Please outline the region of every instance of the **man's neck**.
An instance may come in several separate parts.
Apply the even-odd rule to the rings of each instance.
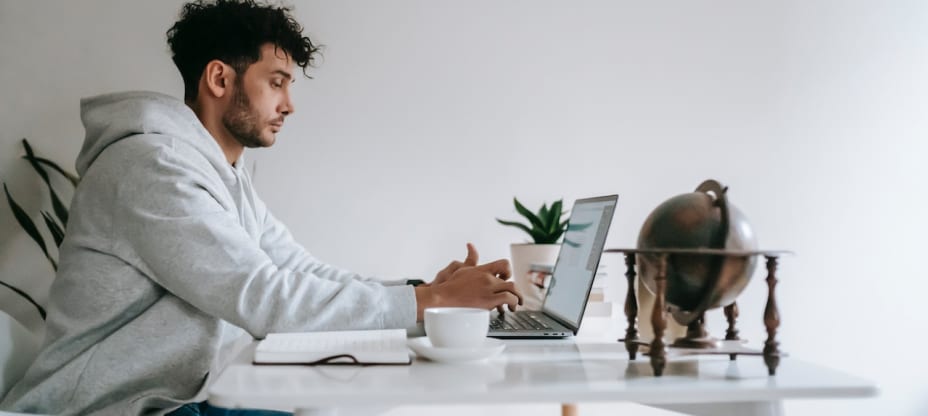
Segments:
[[[234,166],[235,162],[239,159],[244,151],[244,146],[235,139],[222,123],[220,114],[215,114],[209,109],[197,104],[196,102],[187,101],[186,103],[194,112],[201,123],[221,148],[229,164]]]

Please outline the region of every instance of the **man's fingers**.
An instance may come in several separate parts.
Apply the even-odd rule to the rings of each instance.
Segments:
[[[517,310],[518,305],[517,301],[516,303],[507,304],[503,305],[499,305],[498,308],[501,310],[507,310],[508,308],[508,311],[513,312]]]
[[[494,305],[500,306],[505,305],[509,305],[510,310],[514,311],[520,300],[512,293],[507,291],[505,292],[500,292],[495,294],[492,299]]]
[[[472,243],[467,243],[466,245],[468,253],[464,262],[464,265],[471,266],[476,266],[478,262],[479,256],[475,247]]]
[[[511,276],[511,270],[510,265],[508,260],[504,259],[500,259],[493,262],[484,264],[476,267],[480,270],[497,276],[501,279],[506,280]]]
[[[523,304],[523,300],[521,295],[516,288],[514,282],[509,281],[505,282],[502,282],[494,286],[494,292],[497,293],[505,292],[512,293],[517,299],[519,305]],[[515,308],[510,308],[513,310]]]

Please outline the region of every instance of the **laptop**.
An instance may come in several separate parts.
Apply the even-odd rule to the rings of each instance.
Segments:
[[[496,338],[561,338],[577,335],[588,300],[618,199],[617,195],[578,199],[572,209],[568,225],[545,297],[541,311],[525,311],[507,312],[491,319],[488,336]]]

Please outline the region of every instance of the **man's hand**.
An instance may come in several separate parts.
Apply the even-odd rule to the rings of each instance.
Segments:
[[[415,288],[417,301],[417,320],[423,320],[424,310],[429,307],[472,307],[484,309],[500,308],[507,304],[510,310],[515,310],[517,306],[522,304],[522,298],[512,282],[504,281],[512,275],[508,260],[503,259],[478,266],[472,266],[462,265],[439,282],[434,282],[428,286],[419,286]],[[468,250],[474,254],[474,262],[476,262],[476,252],[470,244]]]
[[[472,267],[477,266],[479,256],[473,244],[468,243],[466,244],[467,250],[467,254],[464,262],[453,261],[446,267],[438,273],[433,281],[429,285],[439,284],[444,282],[451,278],[454,273],[459,269],[463,267]]]

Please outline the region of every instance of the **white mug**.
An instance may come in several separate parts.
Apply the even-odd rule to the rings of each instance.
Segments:
[[[434,347],[445,348],[469,348],[482,346],[488,333],[489,325],[489,311],[477,308],[449,307],[442,307],[438,308],[426,308],[424,315],[424,325],[426,334]]]

